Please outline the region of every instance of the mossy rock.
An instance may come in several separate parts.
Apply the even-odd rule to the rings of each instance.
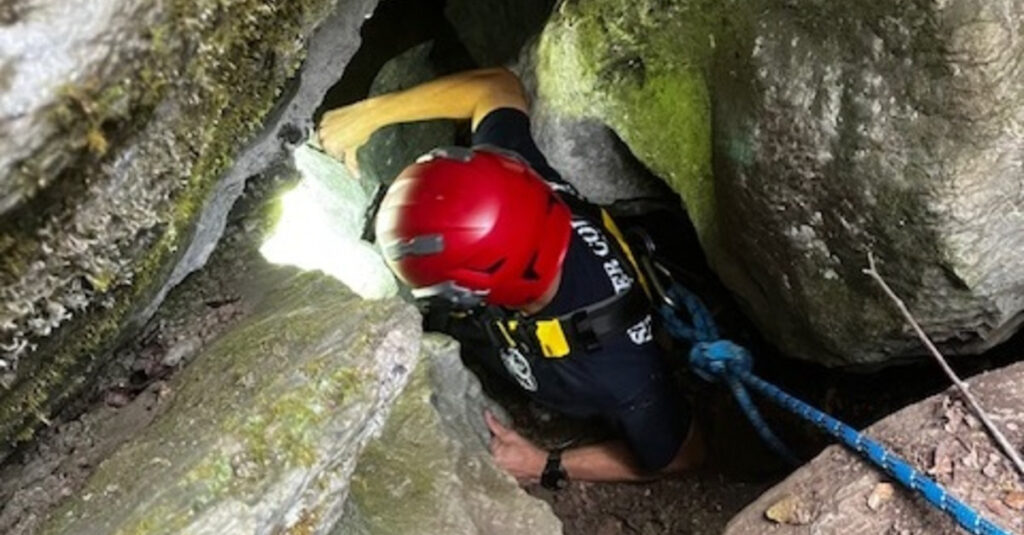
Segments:
[[[707,32],[700,23],[706,19],[700,2],[669,2],[669,8],[654,0],[626,4],[609,0],[589,2],[563,2],[540,37],[536,61],[537,95],[547,106],[568,116],[597,118],[612,128],[640,160],[682,194],[688,210],[705,237],[713,230],[713,183],[711,179],[711,138],[710,103],[704,72],[708,51]]]
[[[324,533],[340,514],[357,455],[383,423],[417,362],[420,340],[419,313],[399,299],[364,301],[327,275],[268,267],[258,270],[266,291],[256,310],[203,351],[168,385],[172,398],[164,413],[98,467],[84,488],[52,514],[40,533],[210,534],[233,533]]]
[[[352,11],[346,26],[334,29],[357,44],[358,24],[374,0],[230,1],[208,0],[154,3],[85,2],[76,10],[62,2],[59,10],[43,6],[12,12],[19,20],[10,30],[32,32],[43,26],[55,35],[75,35],[75,46],[38,49],[57,58],[76,57],[73,70],[56,69],[44,79],[31,78],[35,52],[2,69],[7,90],[45,97],[23,113],[33,121],[5,134],[1,142],[16,141],[19,149],[4,152],[0,197],[0,292],[5,305],[0,314],[0,459],[50,419],[66,400],[80,391],[120,337],[151,314],[169,286],[203,262],[245,177],[260,170],[252,161],[241,164],[231,185],[224,180],[242,148],[260,140],[260,128],[282,114],[273,112],[279,101],[303,92],[286,92],[302,63],[313,31],[333,13]],[[355,49],[333,51],[342,63]]]
[[[547,504],[526,494],[513,479],[496,466],[487,448],[489,435],[481,414],[491,404],[482,393],[479,381],[462,365],[457,343],[443,335],[427,335],[423,342],[423,352],[408,387],[398,399],[380,436],[369,444],[360,456],[351,481],[349,498],[341,522],[331,531],[335,535],[416,535],[426,533],[443,533],[503,535],[536,535],[561,533],[561,524]]]
[[[1024,303],[1024,198],[1007,194],[1020,188],[1021,167],[1017,155],[1024,118],[1024,82],[1013,73],[1024,42],[1015,37],[1024,15],[975,0],[959,0],[941,4],[872,2],[853,4],[811,2],[667,0],[625,4],[609,1],[563,2],[539,40],[538,95],[564,114],[596,118],[612,127],[640,160],[681,194],[709,262],[769,340],[791,356],[837,366],[874,364],[920,352],[918,342],[877,286],[863,274],[869,250],[878,258],[881,273],[910,306],[929,333],[952,352],[979,352],[1009,337],[1020,325]]]

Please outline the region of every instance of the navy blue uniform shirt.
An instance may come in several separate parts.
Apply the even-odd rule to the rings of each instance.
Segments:
[[[516,382],[534,401],[571,416],[605,418],[620,431],[643,468],[652,471],[666,466],[674,457],[686,436],[690,423],[690,415],[672,380],[661,349],[653,340],[652,317],[648,315],[618,336],[604,340],[598,350],[587,353],[574,352],[563,358],[554,359],[530,354],[515,356],[497,349],[485,352],[483,364]],[[628,261],[601,223],[590,216],[573,211],[571,236],[559,288],[553,299],[536,317],[556,316],[582,308],[639,284]],[[493,146],[518,153],[546,180],[553,184],[567,185],[559,173],[550,166],[532,138],[528,115],[516,109],[504,108],[489,113],[479,124],[473,135],[473,144]]]

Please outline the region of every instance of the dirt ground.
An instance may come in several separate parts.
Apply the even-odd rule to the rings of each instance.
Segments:
[[[726,522],[743,507],[766,489],[767,484],[740,481],[721,474],[702,473],[689,475],[683,478],[642,484],[618,484],[572,483],[569,488],[556,493],[540,488],[531,488],[530,493],[549,502],[555,512],[564,521],[566,534],[608,535],[627,534],[654,535],[666,534],[693,535],[714,535],[720,533]]]

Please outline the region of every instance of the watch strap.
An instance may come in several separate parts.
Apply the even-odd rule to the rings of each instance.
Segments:
[[[567,486],[568,482],[567,474],[562,464],[561,459],[562,449],[556,449],[549,452],[546,464],[542,473],[540,482],[542,487],[551,490],[559,490]]]

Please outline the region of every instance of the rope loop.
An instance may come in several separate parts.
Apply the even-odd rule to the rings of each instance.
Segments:
[[[721,382],[728,375],[735,376],[742,373],[753,371],[753,358],[749,351],[729,340],[721,339],[709,342],[700,342],[693,344],[689,353],[689,363],[694,372],[703,379],[709,382]]]
[[[1010,535],[1010,533],[982,516],[974,509],[950,494],[939,484],[919,472],[905,460],[891,452],[883,446],[840,421],[793,397],[753,374],[753,358],[745,348],[725,339],[719,339],[717,328],[709,311],[696,295],[677,283],[668,288],[669,302],[681,303],[689,315],[689,323],[680,317],[682,311],[666,304],[658,309],[665,327],[673,337],[692,343],[688,361],[692,370],[703,379],[715,383],[723,383],[729,387],[741,408],[757,432],[768,445],[791,463],[798,464],[799,460],[771,430],[750,398],[747,387],[758,392],[774,403],[812,423],[848,447],[866,458],[905,486],[921,495],[926,501],[949,515],[962,527],[974,535]]]

